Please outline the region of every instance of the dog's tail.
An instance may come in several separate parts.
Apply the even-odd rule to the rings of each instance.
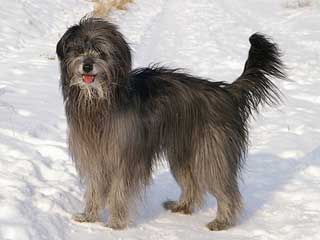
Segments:
[[[281,54],[276,44],[262,34],[256,33],[250,37],[251,49],[250,47],[248,58],[245,65],[244,70],[240,77],[228,87],[231,93],[236,99],[243,117],[246,119],[251,115],[253,111],[257,111],[260,104],[272,105],[281,102],[281,92],[271,80],[272,78],[286,79],[285,68],[280,58]]]

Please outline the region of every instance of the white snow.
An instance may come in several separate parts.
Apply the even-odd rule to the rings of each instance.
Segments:
[[[265,109],[252,123],[250,149],[241,187],[245,203],[245,210],[239,225],[227,231],[209,232],[204,225],[215,217],[216,201],[209,196],[206,205],[192,216],[176,215],[162,210],[161,202],[169,198],[173,199],[179,196],[178,187],[165,167],[154,174],[154,182],[147,190],[144,203],[140,205],[138,212],[127,230],[115,231],[104,227],[103,223],[81,224],[73,222],[70,217],[72,213],[81,210],[83,206],[83,191],[73,164],[68,155],[66,143],[66,123],[60,91],[58,63],[55,57],[55,45],[68,26],[74,24],[93,7],[87,2],[78,0],[12,0],[1,2],[0,17],[0,240],[129,239],[167,240],[184,239],[299,239],[310,240],[320,239],[320,66],[320,12],[319,1],[311,0],[302,6],[288,7],[288,3],[295,5],[299,0],[199,0],[136,0],[136,4],[130,6],[128,12],[115,12],[112,16],[134,49],[134,66],[145,66],[152,62],[161,62],[173,67],[182,67],[197,75],[230,82],[240,74],[249,49],[248,36],[257,31],[271,35],[282,49],[291,81],[277,83],[285,96],[284,103],[276,109]]]

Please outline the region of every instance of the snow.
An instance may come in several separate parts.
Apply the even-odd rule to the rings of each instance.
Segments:
[[[88,2],[77,0],[13,0],[2,2],[0,12],[0,206],[0,240],[129,239],[172,239],[320,239],[320,100],[319,96],[320,82],[320,14],[319,1],[314,0],[302,7],[289,7],[288,2],[293,6],[299,0],[203,0],[199,1],[187,0],[138,0],[125,12],[116,12],[112,14],[113,21],[118,24],[134,50],[134,66],[145,66],[152,62],[162,62],[169,66],[186,68],[193,74],[230,82],[240,74],[249,49],[248,36],[257,31],[271,35],[282,49],[291,81],[277,83],[285,96],[284,103],[275,109],[266,108],[252,123],[250,149],[241,187],[245,203],[245,210],[239,225],[227,231],[209,232],[204,225],[215,217],[216,203],[210,196],[204,207],[191,216],[176,215],[163,210],[160,203],[168,198],[174,199],[179,196],[178,187],[165,166],[154,173],[154,182],[147,190],[144,201],[140,206],[128,229],[119,232],[104,227],[103,223],[81,224],[71,221],[71,214],[83,208],[83,190],[73,164],[68,155],[66,143],[66,122],[59,86],[58,64],[55,55],[55,45],[68,26],[75,23],[93,8]]]

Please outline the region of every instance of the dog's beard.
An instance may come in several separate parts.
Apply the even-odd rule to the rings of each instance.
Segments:
[[[75,77],[71,79],[69,87],[71,88],[75,87],[80,89],[79,99],[83,102],[83,101],[87,101],[91,102],[96,99],[101,99],[99,100],[107,99],[107,92],[109,92],[105,90],[106,86],[103,85],[107,85],[106,84],[98,82],[95,80],[95,82],[89,85],[90,84],[83,83],[82,76],[75,76]]]

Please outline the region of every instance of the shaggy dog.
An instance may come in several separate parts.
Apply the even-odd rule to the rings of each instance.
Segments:
[[[60,61],[61,75],[61,83],[68,125],[69,149],[80,176],[86,186],[86,205],[83,213],[74,215],[75,220],[81,222],[95,222],[100,211],[106,207],[109,211],[108,227],[115,229],[123,229],[128,225],[129,207],[151,181],[151,175],[157,161],[167,159],[173,176],[181,188],[181,195],[178,201],[169,201],[162,203],[165,209],[190,215],[194,209],[200,206],[206,193],[212,194],[217,200],[218,209],[216,218],[206,226],[211,230],[219,230],[226,229],[234,224],[242,208],[241,196],[238,186],[238,177],[247,151],[248,137],[248,118],[257,110],[260,104],[276,104],[280,99],[280,94],[276,86],[271,82],[271,78],[286,78],[277,46],[261,34],[255,34],[250,37],[251,48],[242,74],[233,83],[213,82],[187,74],[180,70],[154,66],[132,70],[130,47],[115,25],[101,19],[87,18],[68,29],[57,45],[57,54]]]
[[[94,3],[94,8],[93,15],[96,17],[104,17],[108,15],[108,13],[113,9],[111,8],[116,8],[121,10],[125,10],[128,3],[133,3],[133,0],[88,0]]]

